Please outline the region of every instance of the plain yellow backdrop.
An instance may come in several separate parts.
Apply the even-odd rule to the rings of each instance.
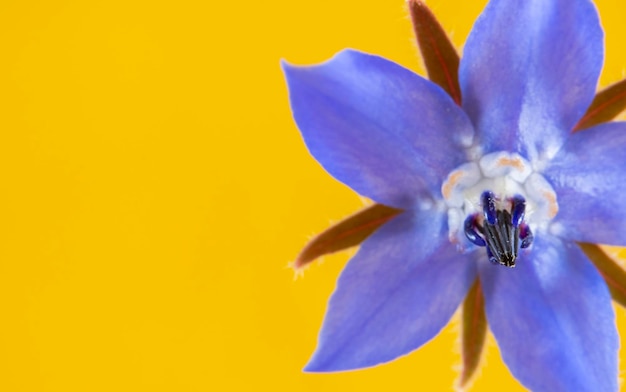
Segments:
[[[386,0],[213,2],[197,1],[1,1],[0,12],[0,390],[5,391],[407,391],[450,391],[459,372],[458,321],[453,321],[440,335],[420,350],[390,364],[371,369],[339,374],[303,374],[301,369],[313,351],[328,297],[350,252],[330,256],[295,282],[287,265],[310,236],[364,204],[360,197],[331,178],[308,154],[291,118],[279,58],[301,65],[323,61],[342,48],[350,47],[382,55],[423,74],[403,0]],[[606,35],[607,53],[602,85],[622,79],[626,65],[626,5],[618,0],[597,0]],[[460,48],[485,1],[429,0],[430,5]],[[472,390],[523,390],[508,373],[491,338],[484,367]],[[616,310],[622,335],[626,336],[625,312]]]

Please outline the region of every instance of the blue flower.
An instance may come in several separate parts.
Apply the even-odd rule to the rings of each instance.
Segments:
[[[463,106],[459,107],[439,86],[386,59],[347,49],[320,66],[298,67],[283,63],[293,115],[310,152],[330,174],[360,194],[382,204],[404,210],[367,238],[342,273],[328,307],[317,350],[305,370],[315,372],[348,370],[376,365],[409,353],[433,338],[448,322],[477,278],[481,281],[488,323],[497,341],[505,363],[520,382],[533,391],[618,391],[618,337],[608,284],[575,242],[626,245],[626,209],[622,203],[626,188],[623,173],[626,168],[626,123],[606,123],[575,134],[571,132],[592,102],[603,59],[603,34],[594,5],[589,0],[491,0],[477,21],[467,41],[458,72]]]

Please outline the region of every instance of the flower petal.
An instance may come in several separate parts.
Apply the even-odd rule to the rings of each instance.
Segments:
[[[308,67],[298,67],[282,63],[289,89],[291,105],[295,120],[311,153],[330,174],[359,193],[383,204],[401,208],[412,207],[416,200],[434,196],[439,197],[442,180],[448,173],[466,159],[461,152],[462,143],[470,143],[474,132],[466,115],[441,88],[399,65],[379,57],[346,49],[324,64]]]
[[[626,165],[626,123],[607,123],[573,134],[544,171],[544,175],[551,183],[557,194],[559,210],[554,220],[557,234],[564,238],[583,242],[600,243],[612,245],[626,245],[626,210],[624,206],[624,195],[626,195],[626,181],[624,181],[624,169]]]
[[[523,1],[491,0],[476,22],[465,46],[460,68],[460,81],[463,98],[463,106],[475,125],[480,141],[486,152],[501,150],[520,151],[531,160],[554,154],[592,101],[603,61],[603,34],[595,7],[589,0],[527,0]]]
[[[563,243],[560,239],[544,234],[537,236],[531,250],[523,256],[515,269],[507,269],[483,263],[480,268],[480,274],[484,289],[488,322],[501,350],[503,359],[515,377],[525,386],[533,391],[618,391],[618,369],[617,365],[619,342],[610,295],[606,285],[598,272],[575,243]]]
[[[475,253],[465,257],[459,254],[447,239],[446,215],[435,210],[404,212],[383,226],[363,243],[360,250],[350,261],[339,278],[337,288],[331,298],[320,335],[317,350],[304,370],[316,372],[346,370],[371,366],[394,359],[417,348],[435,336],[446,324],[461,302],[476,276]]]

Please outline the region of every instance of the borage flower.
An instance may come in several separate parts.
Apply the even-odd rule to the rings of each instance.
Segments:
[[[338,240],[326,250],[334,250],[366,240],[341,274],[329,304],[316,351],[305,370],[317,372],[356,369],[386,362],[419,348],[443,328],[469,292],[464,305],[464,336],[475,333],[474,345],[464,343],[465,365],[471,375],[484,340],[483,297],[487,321],[498,343],[505,363],[520,382],[534,391],[582,390],[617,391],[617,352],[619,344],[610,293],[625,277],[594,245],[579,245],[575,242],[626,245],[626,210],[621,199],[626,189],[622,173],[626,167],[626,123],[605,123],[577,133],[571,132],[613,117],[618,96],[614,91],[597,98],[590,109],[603,58],[603,35],[595,7],[588,0],[491,0],[477,21],[467,41],[461,63],[419,0],[409,3],[428,70],[440,68],[431,82],[386,59],[347,49],[323,64],[304,68],[284,64],[293,115],[310,152],[330,174],[362,195],[380,203],[347,220],[358,234],[339,226],[305,250],[303,260],[324,252],[314,249],[329,238]],[[593,258],[600,271],[594,266],[580,246]]]

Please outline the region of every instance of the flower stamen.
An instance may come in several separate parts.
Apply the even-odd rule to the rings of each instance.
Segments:
[[[487,248],[487,254],[490,262],[514,268],[520,247],[527,248],[532,243],[533,237],[531,230],[524,221],[526,202],[522,195],[516,195],[510,198],[507,203],[510,207],[510,211],[506,208],[499,208],[496,198],[492,191],[485,191],[481,196],[481,202],[483,210],[482,216],[478,213],[469,215],[464,224],[464,231],[467,238],[475,245]]]
[[[478,156],[452,170],[442,185],[442,195],[448,209],[448,225],[450,242],[456,245],[460,252],[471,251],[477,246],[486,248],[486,256],[494,263],[514,267],[520,249],[528,248],[533,242],[533,231],[549,230],[550,222],[558,212],[558,204],[555,191],[540,171],[536,171],[520,154],[503,151],[497,151],[482,156]]]
[[[473,243],[478,246],[485,247],[486,243],[482,236],[482,228],[479,223],[477,214],[474,214],[467,217],[465,221],[464,226],[465,230],[464,231],[467,238],[469,240]]]
[[[520,227],[520,238],[522,242],[521,243],[520,247],[523,249],[527,248],[532,244],[534,237],[530,228],[527,224],[523,223]]]

